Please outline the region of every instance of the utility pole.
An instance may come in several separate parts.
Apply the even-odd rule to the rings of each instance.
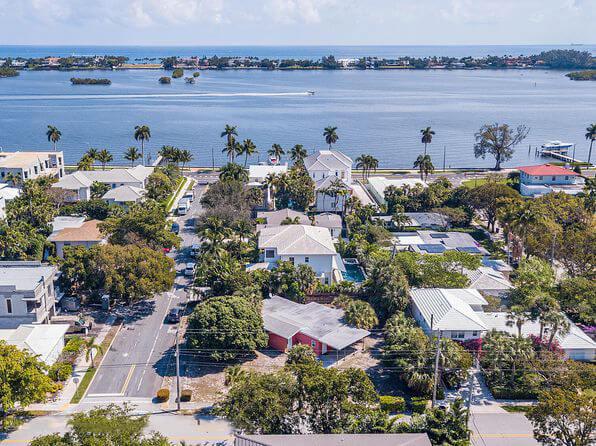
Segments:
[[[180,391],[180,360],[179,341],[178,330],[176,333],[176,381],[177,403],[177,410],[179,411],[181,410]]]
[[[445,169],[446,165],[446,145],[444,145],[443,160],[443,172],[445,172],[446,168]]]
[[[437,341],[435,361],[434,370],[434,382],[433,387],[432,406],[433,408],[436,404],[436,400],[438,381],[438,371],[440,352],[440,343],[442,335],[442,331],[440,329],[437,340]]]
[[[470,414],[472,397],[473,385],[474,377],[474,373],[471,373],[469,377],[469,386],[468,391],[469,391],[467,403],[466,422],[466,427],[468,426]],[[477,355],[474,359],[474,371],[477,369],[478,365],[478,359]],[[470,436],[471,431],[468,431],[468,441]]]
[[[211,149],[212,161],[212,171],[215,171],[214,162],[214,150],[213,145]]]

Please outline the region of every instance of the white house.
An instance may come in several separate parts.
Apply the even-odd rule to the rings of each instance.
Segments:
[[[20,189],[11,187],[6,183],[0,183],[0,218],[5,218],[5,209],[7,202],[19,196],[20,194]]]
[[[142,188],[129,185],[123,185],[110,190],[103,195],[102,199],[109,204],[115,204],[124,207],[137,203],[143,200],[146,190]]]
[[[582,192],[584,184],[579,174],[571,170],[562,167],[547,164],[543,165],[519,167],[520,177],[520,192],[522,196],[527,196],[531,197],[538,196],[552,192],[562,192],[573,195]]]
[[[86,200],[91,198],[91,185],[95,182],[106,184],[112,189],[122,186],[130,186],[143,189],[146,185],[147,178],[153,173],[154,168],[152,167],[138,165],[132,168],[122,169],[118,169],[83,171],[77,171],[61,178],[58,182],[54,183],[52,187],[75,191],[77,195],[78,200]]]
[[[568,334],[555,334],[555,338],[560,346],[564,351],[567,357],[574,360],[585,361],[590,361],[594,360],[596,351],[596,344],[593,340],[571,321],[567,319],[570,329]],[[503,312],[497,312],[493,313],[480,313],[480,315],[489,330],[493,329],[515,335],[519,333],[516,325],[507,325],[507,313]],[[522,325],[521,330],[522,336],[539,336],[540,332],[540,322],[527,321]],[[545,329],[543,335],[547,340],[550,336],[549,329]]]
[[[389,186],[394,186],[398,188],[401,188],[405,186],[412,188],[419,186],[426,187],[429,185],[425,182],[416,178],[389,178],[381,176],[372,176],[368,179],[367,188],[378,204],[386,204],[384,193]]]
[[[69,246],[83,246],[88,249],[93,246],[98,244],[102,244],[106,242],[106,238],[100,231],[98,226],[101,221],[97,220],[93,220],[85,221],[85,217],[56,217],[52,223],[53,231],[47,240],[55,244],[56,250],[56,255],[62,259],[64,256],[64,247]]]
[[[271,264],[281,260],[290,262],[295,265],[306,264],[312,268],[323,283],[328,284],[343,280],[342,272],[346,270],[342,261],[334,246],[330,231],[326,228],[307,225],[286,225],[275,227],[268,227],[261,230],[258,241],[258,247],[261,252],[261,262]]]
[[[0,181],[4,181],[5,178],[9,173],[16,176],[20,176],[21,180],[34,179],[44,175],[48,175],[60,178],[64,176],[64,160],[62,151],[40,152],[25,152],[18,151],[14,152],[0,152]]]
[[[16,347],[21,350],[26,351],[39,358],[43,362],[49,366],[55,363],[63,349],[65,345],[65,334],[69,328],[69,324],[56,324],[52,325],[46,324],[41,325],[23,324],[14,329],[0,329],[0,340],[4,341],[8,344]]]
[[[468,233],[456,232],[420,231],[414,232],[398,232],[394,238],[394,244],[398,250],[407,250],[423,254],[440,254],[446,251],[451,250],[486,256],[490,254],[485,248]]]
[[[352,159],[339,151],[325,150],[320,150],[304,158],[304,164],[307,171],[315,183],[316,196],[315,205],[316,212],[341,212],[344,208],[344,202],[352,193],[351,185],[352,181]],[[345,195],[332,196],[324,192],[343,187],[346,193]]]
[[[475,270],[464,269],[463,272],[470,280],[468,287],[493,296],[499,296],[506,293],[513,288],[513,286],[502,272],[486,266],[482,266]]]
[[[410,293],[412,300],[412,314],[425,333],[429,335],[437,335],[440,330],[444,337],[462,341],[479,338],[489,329],[482,318],[482,306],[488,303],[476,289],[449,289],[427,288],[425,289],[412,289]]]
[[[334,240],[341,238],[342,226],[342,219],[340,215],[334,213],[324,212],[316,215],[315,220],[315,226],[323,227],[329,229],[331,236]]]
[[[50,319],[55,313],[55,307],[56,293],[53,282],[58,271],[54,265],[45,265],[38,261],[1,261],[0,266],[0,328],[16,328],[22,324],[35,324],[48,323]]]
[[[249,181],[248,186],[250,187],[263,188],[266,178],[270,175],[279,175],[288,172],[288,164],[279,165],[263,164],[259,164],[257,165],[250,165],[248,174],[249,176]],[[262,204],[257,209],[269,209],[273,207],[272,202],[272,196],[270,188],[268,186],[264,191]]]

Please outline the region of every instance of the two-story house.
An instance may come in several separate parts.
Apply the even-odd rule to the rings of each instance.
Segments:
[[[522,196],[534,197],[552,192],[562,192],[574,195],[582,192],[584,186],[578,173],[562,167],[546,164],[544,165],[519,167],[520,177],[520,192]]]
[[[47,175],[59,178],[64,177],[64,160],[62,151],[42,152],[25,152],[18,151],[14,152],[0,152],[0,182],[4,182],[11,175],[22,178],[21,180],[35,179],[41,176]]]
[[[55,244],[56,250],[56,255],[62,259],[64,256],[64,248],[68,246],[83,246],[88,249],[97,244],[105,244],[106,238],[99,229],[100,220],[93,220],[85,221],[84,217],[59,216],[55,218],[51,224],[53,231],[47,240]]]
[[[343,263],[334,246],[330,231],[326,228],[307,225],[285,225],[276,227],[266,227],[261,230],[258,241],[258,247],[261,253],[261,262],[273,264],[279,261],[288,261],[296,265],[306,264],[312,268],[323,283],[329,284],[343,280],[342,274],[345,270]]]
[[[317,212],[340,212],[345,208],[344,204],[351,194],[352,172],[352,159],[339,151],[325,150],[319,150],[304,159],[304,166],[315,183],[316,195],[315,208]]]
[[[42,264],[38,261],[1,261],[0,266],[0,328],[16,328],[22,324],[32,324],[49,323],[50,318],[55,314],[55,308],[56,292],[54,286],[54,279],[58,271],[55,266]]]

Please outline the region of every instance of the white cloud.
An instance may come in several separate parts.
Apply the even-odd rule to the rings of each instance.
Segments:
[[[321,23],[321,15],[320,10],[325,7],[335,4],[337,0],[268,0],[264,5],[264,11],[276,21],[282,23],[304,22],[305,23]]]

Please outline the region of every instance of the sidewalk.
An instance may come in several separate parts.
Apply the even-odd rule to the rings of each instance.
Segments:
[[[64,411],[70,406],[70,402],[75,393],[79,383],[91,365],[91,360],[86,359],[84,352],[82,352],[81,356],[75,365],[72,376],[66,382],[63,388],[54,399],[45,403],[32,404],[27,407],[28,410],[55,411]],[[107,319],[104,325],[96,337],[95,344],[101,344],[111,328],[117,317],[111,314]]]
[[[483,379],[481,371],[477,368],[474,368],[469,371],[472,375],[473,384],[472,385],[472,398],[470,410],[473,413],[507,413],[502,407],[501,409],[499,402],[494,398]],[[445,399],[438,403],[449,403],[458,398],[460,398],[467,402],[469,393],[469,383],[467,382],[460,387],[460,389],[454,390],[445,390]]]
[[[176,208],[179,201],[184,195],[187,191],[188,187],[193,179],[189,177],[185,176],[182,178],[184,178],[183,182],[177,191],[176,194],[172,200],[167,211],[172,213],[172,209]]]

